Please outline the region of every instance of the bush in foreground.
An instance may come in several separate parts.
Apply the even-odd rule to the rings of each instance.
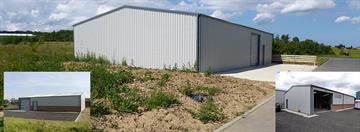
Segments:
[[[152,109],[156,108],[161,107],[167,108],[179,103],[179,102],[174,95],[160,91],[161,90],[155,90],[151,95],[145,102],[148,109]]]

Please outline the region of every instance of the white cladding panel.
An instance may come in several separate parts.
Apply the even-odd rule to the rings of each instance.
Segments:
[[[78,54],[94,53],[98,56],[102,56],[116,63],[120,63],[123,59],[127,61],[128,64],[134,64],[135,66],[147,68],[162,68],[169,65],[173,66],[177,64],[179,68],[180,66],[193,67],[196,60],[197,48],[197,16],[145,10],[128,8],[124,8],[119,10],[83,23],[79,25],[74,26],[74,33],[75,53]]]
[[[346,95],[344,95],[344,104],[354,104],[354,99],[355,101],[354,97]]]
[[[343,100],[344,98],[343,94],[335,93],[333,93],[333,104],[343,104]]]
[[[252,66],[251,58],[256,59],[258,51],[257,47],[257,43],[251,43],[252,34],[260,35],[259,58],[260,56],[259,64],[262,65],[263,59],[264,56],[264,64],[271,64],[272,46],[272,34],[267,33],[245,27],[233,24],[216,19],[205,16],[200,16],[200,67],[200,71],[206,71],[210,67],[212,71],[218,72],[219,71],[224,71],[234,69],[244,68]],[[263,49],[263,44],[265,48]],[[262,54],[264,50],[264,54]]]
[[[313,96],[311,91],[311,87],[309,86],[293,86],[292,88],[288,90],[285,94],[285,104],[287,99],[288,101],[288,109],[294,111],[304,113],[310,115],[312,114],[312,100]]]
[[[33,100],[38,102],[38,106],[79,106],[81,105],[80,100],[80,95],[78,96],[61,96],[45,97],[32,97],[31,100],[31,104]]]

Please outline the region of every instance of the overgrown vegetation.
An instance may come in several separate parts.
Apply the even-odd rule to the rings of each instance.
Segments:
[[[170,79],[170,75],[168,74],[163,74],[161,77],[159,82],[158,83],[159,86],[162,87],[166,85],[166,84]]]
[[[193,118],[198,119],[203,122],[205,123],[212,122],[220,121],[224,119],[225,117],[221,109],[220,109],[214,104],[213,97],[214,96],[222,92],[222,90],[218,88],[212,87],[199,86],[195,87],[191,86],[191,85],[188,80],[186,83],[186,85],[182,86],[181,93],[192,98],[198,95],[200,95],[206,97],[206,98],[205,102],[202,103],[199,111],[198,112],[194,112],[190,110],[188,110],[193,116]]]
[[[39,120],[25,119],[19,118],[5,117],[5,123],[6,121],[5,130],[8,132],[25,132],[23,131],[30,132],[62,132],[66,131],[81,132],[85,132],[90,131],[90,127],[88,123],[83,122],[63,121],[53,121],[45,120],[47,121]]]
[[[171,94],[164,92],[163,92],[159,90],[155,90],[151,95],[145,102],[148,109],[152,109],[156,108],[161,107],[167,108],[177,104],[179,103],[175,96]]]
[[[189,82],[188,80],[184,86],[182,86],[181,93],[187,96],[200,95],[210,97],[214,96],[222,92],[222,90],[218,88],[214,87],[199,86],[193,87]]]
[[[218,108],[212,100],[208,100],[201,104],[201,106],[199,112],[193,112],[192,114],[194,118],[198,119],[203,122],[206,123],[220,121],[224,119],[225,117],[223,113],[222,115],[222,110]]]

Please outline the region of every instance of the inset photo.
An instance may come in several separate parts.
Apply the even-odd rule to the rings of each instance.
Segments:
[[[360,131],[359,121],[360,123],[360,80],[359,82],[360,72],[281,72],[277,74],[276,85],[276,132],[291,132],[296,131],[317,132],[321,131],[350,132]]]
[[[46,131],[90,131],[90,72],[4,72],[4,121],[5,131],[39,131],[37,130]]]

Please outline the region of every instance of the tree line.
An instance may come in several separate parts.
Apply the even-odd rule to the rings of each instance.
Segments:
[[[291,39],[288,34],[284,35],[280,35],[282,36],[277,35],[274,39],[273,37],[273,46],[272,48],[273,54],[283,54],[302,55],[331,55],[335,54],[331,48],[333,48],[329,45],[326,45],[322,43],[319,43],[313,40],[309,39],[303,40],[305,41],[300,41],[298,37],[294,37]]]
[[[6,31],[0,31],[0,33],[6,33],[13,34],[11,33],[17,34],[21,33],[22,34],[32,34],[35,36],[0,36],[0,44],[19,44],[29,42],[37,42],[41,41],[41,42],[45,41],[56,42],[66,42],[73,41],[73,31],[71,30],[58,30],[60,31],[47,32],[29,31],[16,31],[12,32]]]

